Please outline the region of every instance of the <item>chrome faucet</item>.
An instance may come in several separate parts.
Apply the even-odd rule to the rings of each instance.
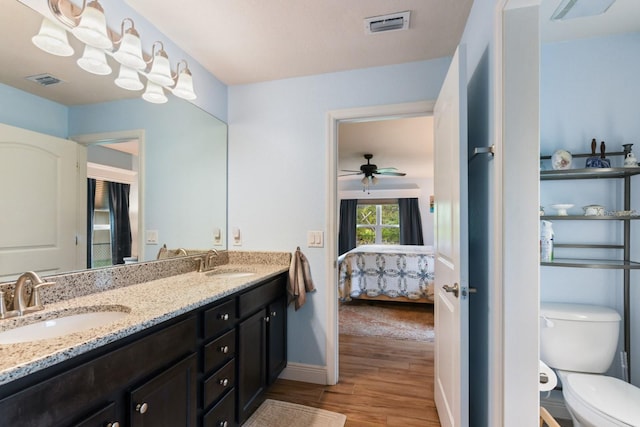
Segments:
[[[16,282],[11,310],[8,310],[5,304],[4,293],[0,291],[0,318],[6,318],[20,316],[24,314],[44,309],[44,307],[41,301],[39,291],[42,287],[54,285],[54,282],[46,282],[39,277],[34,271],[28,271],[19,276]],[[32,286],[31,296],[28,302],[26,300],[26,282],[30,282]]]
[[[215,267],[214,259],[219,255],[217,249],[210,249],[204,256],[200,261],[198,271],[201,272],[207,271]]]

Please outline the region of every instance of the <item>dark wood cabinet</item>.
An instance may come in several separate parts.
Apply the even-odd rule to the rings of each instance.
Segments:
[[[73,358],[0,387],[0,425],[30,427],[191,427],[199,426],[237,427],[249,417],[262,401],[266,387],[274,381],[286,365],[286,276],[281,274],[223,299],[90,352]]]
[[[237,357],[238,361],[237,404],[238,411],[237,418],[240,424],[247,420],[264,399],[264,393],[269,385],[272,384],[286,366],[286,278],[281,276],[266,283],[239,296],[239,312],[241,316],[246,316],[240,322],[237,329],[238,339]]]
[[[130,392],[129,397],[129,418],[131,427],[174,427],[178,426],[195,427],[197,413],[196,396],[197,356],[193,354]]]

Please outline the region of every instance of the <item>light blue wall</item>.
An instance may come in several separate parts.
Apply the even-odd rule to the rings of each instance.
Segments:
[[[327,112],[340,109],[431,100],[436,98],[451,59],[443,58],[437,60],[327,74],[229,87],[229,226],[241,228],[243,246],[232,249],[294,252],[299,245],[310,260],[313,278],[318,290],[307,298],[307,303],[297,312],[290,311],[288,338],[290,362],[321,366],[326,364],[327,286],[335,286],[332,277],[326,277],[327,249],[306,248],[307,230],[324,230],[327,223],[326,208],[329,181],[327,151]]]
[[[541,153],[548,154],[561,147],[575,153],[589,153],[591,138],[606,142],[609,151],[622,151],[622,143],[634,143],[634,153],[640,152],[640,126],[638,102],[640,98],[640,56],[640,33],[613,36],[543,45],[541,63]],[[622,313],[622,272],[618,270],[565,269],[541,267],[541,300],[588,303],[610,306]],[[622,186],[620,181],[604,180],[589,180],[578,182],[542,182],[541,187],[541,204],[552,214],[551,203],[571,203],[576,205],[569,213],[582,214],[581,207],[590,204],[603,204],[607,210],[623,209]],[[622,224],[615,222],[554,222],[557,243],[621,243]],[[621,251],[584,251],[577,255],[576,250],[556,249],[556,256],[595,258],[622,257]],[[640,344],[636,338],[632,348],[632,378],[635,385],[640,384]],[[632,223],[632,259],[640,259],[640,224]],[[637,337],[640,328],[640,307],[632,301],[632,337]],[[632,177],[632,208],[640,209],[640,178]],[[634,270],[631,274],[633,301],[638,301],[639,295],[636,289],[640,278],[640,274]],[[611,373],[619,376],[621,371],[616,357]],[[574,167],[584,167],[585,159],[574,159]],[[621,165],[622,157],[611,157],[613,164]]]
[[[66,106],[39,97],[0,83],[0,123],[6,124],[63,138],[68,137],[68,110]]]
[[[145,148],[143,153],[145,165],[144,186],[145,226],[146,230],[159,230],[159,244],[166,243],[168,247],[187,247],[197,249],[207,249],[213,245],[213,228],[226,229],[226,142],[226,125],[204,111],[185,101],[174,99],[163,105],[150,104],[140,99],[69,108],[70,135],[74,135],[140,129],[145,131]],[[145,250],[145,259],[154,259],[160,246],[148,244]]]

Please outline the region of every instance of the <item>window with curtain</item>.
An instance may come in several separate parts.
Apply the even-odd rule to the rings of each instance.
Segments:
[[[400,244],[400,228],[399,207],[397,201],[393,201],[388,203],[378,203],[374,204],[366,203],[358,203],[357,208],[356,237],[357,245],[372,244]]]

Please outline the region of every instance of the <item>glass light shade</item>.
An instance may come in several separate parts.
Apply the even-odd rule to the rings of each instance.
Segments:
[[[362,178],[361,181],[361,182],[364,186],[368,185],[368,176],[367,178],[366,176]]]
[[[158,104],[167,103],[168,99],[165,94],[163,88],[151,81],[148,81],[146,89],[142,96],[143,99],[147,101],[153,103]]]
[[[140,80],[137,71],[131,68],[121,65],[118,77],[115,80],[115,84],[123,89],[135,91],[143,89],[144,87],[143,83]]]
[[[83,69],[88,72],[99,75],[109,75],[112,71],[111,67],[107,64],[105,52],[90,45],[86,45],[84,51],[83,56],[77,60],[77,64]]]
[[[73,48],[69,45],[67,34],[65,29],[44,17],[38,34],[32,37],[32,42],[40,49],[48,53],[59,56],[71,56],[74,52]]]
[[[152,66],[150,71],[147,76],[149,80],[161,86],[171,86],[175,83],[171,76],[171,72],[169,60],[164,51],[160,51],[160,52],[154,55]]]
[[[146,68],[146,63],[142,56],[141,42],[138,34],[134,29],[129,29],[123,36],[119,48],[113,55],[114,59],[124,66],[139,70],[142,70]]]
[[[193,100],[197,97],[194,91],[193,84],[193,79],[191,74],[189,70],[185,69],[179,74],[177,82],[175,87],[172,91],[175,96],[188,100]]]
[[[73,35],[81,41],[88,45],[98,48],[107,49],[111,49],[113,45],[111,40],[107,34],[106,20],[103,9],[97,1],[92,1],[86,5],[81,15],[79,25],[72,30]]]
[[[372,185],[376,185],[378,181],[378,178],[374,176],[372,176],[371,179],[371,183]]]

